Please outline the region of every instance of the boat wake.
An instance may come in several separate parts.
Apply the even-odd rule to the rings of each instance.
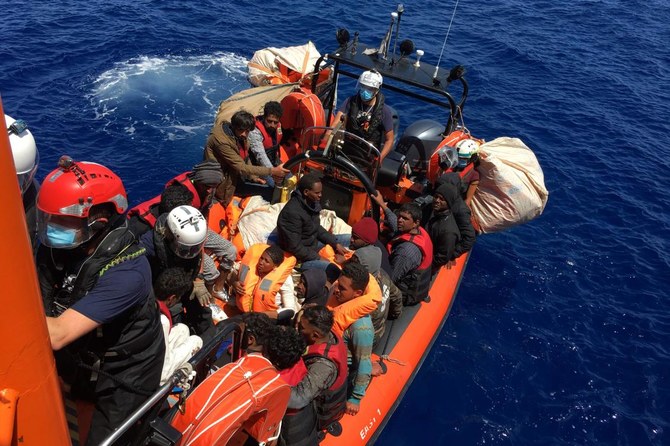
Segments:
[[[130,136],[135,140],[149,141],[158,136],[161,141],[188,139],[194,136],[204,136],[209,129],[211,118],[221,100],[248,85],[246,78],[246,59],[233,53],[217,52],[212,54],[200,55],[141,56],[115,64],[112,68],[100,74],[92,83],[88,97],[96,120],[102,121],[106,134]]]

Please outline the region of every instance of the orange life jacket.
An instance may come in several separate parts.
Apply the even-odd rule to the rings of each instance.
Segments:
[[[238,280],[242,282],[244,287],[244,294],[240,296],[236,296],[237,307],[244,312],[260,312],[277,310],[278,307],[275,301],[275,296],[291,273],[296,261],[294,256],[285,253],[283,262],[261,279],[256,272],[256,267],[263,252],[270,246],[266,244],[255,244],[248,248],[241,262]]]
[[[182,444],[193,446],[207,446],[217,444],[237,444],[232,441],[239,440],[239,432],[244,431],[259,443],[268,444],[276,440],[292,389],[281,378],[270,362],[260,355],[250,354],[235,362],[227,364],[204,379],[189,395],[189,403],[185,404],[184,411],[178,411],[170,423],[175,428],[182,434]]]
[[[340,305],[332,293],[326,306],[333,312],[334,320],[332,331],[341,336],[347,328],[357,320],[375,311],[382,299],[382,293],[378,283],[374,276],[369,275],[369,283],[362,295]]]

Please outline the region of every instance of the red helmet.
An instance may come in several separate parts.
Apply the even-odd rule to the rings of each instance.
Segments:
[[[59,167],[47,175],[40,189],[37,202],[38,216],[38,230],[42,243],[53,248],[73,248],[88,240],[106,224],[107,220],[90,214],[91,209],[99,205],[108,203],[112,205],[116,213],[123,214],[128,208],[126,191],[120,178],[109,169],[99,164],[90,162],[75,162],[67,156],[62,156],[58,163]]]

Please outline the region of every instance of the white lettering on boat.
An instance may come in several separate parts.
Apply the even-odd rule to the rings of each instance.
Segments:
[[[373,431],[373,427],[374,427],[377,421],[377,417],[376,416],[371,418],[368,424],[363,427],[360,431],[360,436],[363,441],[366,438],[367,434]],[[382,414],[379,408],[377,408],[377,414],[381,417]]]

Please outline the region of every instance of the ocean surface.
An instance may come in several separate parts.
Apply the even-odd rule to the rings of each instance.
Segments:
[[[460,0],[440,65],[464,64],[471,87],[464,121],[474,135],[488,140],[501,136],[519,137],[534,150],[542,166],[550,196],[544,215],[531,223],[502,233],[485,235],[478,240],[450,316],[417,378],[379,439],[380,445],[670,445],[670,315],[667,296],[670,288],[670,136],[670,3],[666,0],[484,1]],[[361,41],[377,44],[388,27],[389,14],[397,5],[389,1],[289,2],[158,0],[24,1],[4,0],[0,31],[0,91],[6,113],[29,123],[42,156],[38,177],[41,181],[62,154],[106,164],[123,178],[133,205],[158,193],[166,181],[197,163],[217,105],[231,93],[246,88],[246,63],[257,48],[302,44],[311,39],[322,53],[334,49],[337,27],[361,32]],[[410,38],[426,53],[423,60],[436,64],[454,6],[453,0],[406,1],[399,37]],[[401,128],[420,118],[444,119],[391,94],[389,100],[401,114]]]

